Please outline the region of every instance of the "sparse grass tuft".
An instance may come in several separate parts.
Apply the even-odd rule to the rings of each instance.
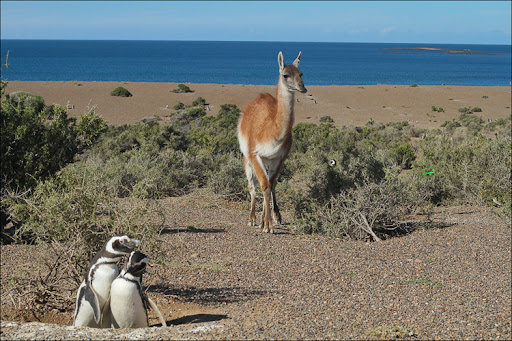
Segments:
[[[385,325],[381,326],[375,328],[368,331],[365,336],[371,339],[387,340],[398,339],[413,339],[417,337],[414,331],[408,329],[404,327],[395,325],[396,326],[389,326]]]

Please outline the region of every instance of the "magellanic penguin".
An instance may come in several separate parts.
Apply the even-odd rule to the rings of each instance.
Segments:
[[[95,256],[91,262],[87,271],[84,279],[78,290],[74,318],[73,326],[85,326],[99,328],[106,328],[110,327],[110,321],[102,318],[102,312],[110,294],[110,290],[112,282],[119,274],[117,263],[123,256],[128,254],[136,248],[140,246],[140,241],[135,239],[128,235],[119,235],[111,238]]]
[[[110,311],[111,315],[110,319],[114,328],[139,328],[148,327],[148,316],[147,312],[149,308],[153,309],[157,314],[163,327],[167,325],[161,313],[156,305],[142,290],[142,277],[149,259],[141,252],[136,251],[132,252],[126,265],[117,278],[112,283],[110,294]]]

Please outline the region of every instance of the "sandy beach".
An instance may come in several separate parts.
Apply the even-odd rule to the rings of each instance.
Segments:
[[[483,110],[477,114],[485,120],[506,117],[511,114],[511,87],[465,86],[451,86],[447,85],[431,86],[390,85],[338,86],[311,86],[305,85],[309,91],[305,94],[297,93],[295,106],[296,122],[309,122],[318,123],[321,117],[328,115],[334,119],[336,126],[363,125],[371,119],[379,123],[385,123],[395,121],[407,121],[419,128],[438,127],[445,121],[454,119],[460,115],[459,108],[466,107],[478,107]],[[42,96],[47,105],[57,104],[67,108],[70,116],[80,116],[95,107],[96,112],[111,124],[133,124],[147,117],[157,115],[164,119],[174,111],[173,106],[180,101],[189,106],[197,97],[203,97],[207,103],[207,114],[216,115],[222,104],[235,104],[242,109],[261,92],[275,93],[276,85],[204,84],[185,83],[194,93],[172,93],[179,83],[108,82],[54,81],[10,81],[5,92],[26,91]],[[134,96],[126,98],[110,96],[110,92],[118,86],[123,86],[131,92]],[[443,108],[444,112],[432,111],[432,106]]]

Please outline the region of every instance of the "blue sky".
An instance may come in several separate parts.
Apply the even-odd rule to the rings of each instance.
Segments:
[[[278,2],[210,1],[201,2],[161,1],[8,1],[2,0],[1,5],[1,39],[111,39],[144,40],[206,40],[349,42],[430,43],[493,44],[511,44],[511,1],[289,1]]]

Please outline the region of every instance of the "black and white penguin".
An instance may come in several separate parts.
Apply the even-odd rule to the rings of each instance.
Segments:
[[[84,326],[100,328],[106,328],[110,327],[110,321],[107,319],[102,319],[102,312],[110,294],[110,289],[112,283],[119,273],[117,263],[123,256],[128,254],[136,248],[140,246],[140,241],[135,239],[128,235],[119,235],[111,238],[95,256],[91,262],[87,271],[84,279],[78,290],[74,318],[73,326]]]
[[[148,327],[148,309],[152,308],[158,315],[163,327],[167,325],[156,305],[150,298],[146,296],[142,289],[142,276],[146,268],[149,259],[142,253],[138,251],[132,252],[126,265],[117,278],[112,283],[110,294],[110,319],[114,328],[139,328]]]

